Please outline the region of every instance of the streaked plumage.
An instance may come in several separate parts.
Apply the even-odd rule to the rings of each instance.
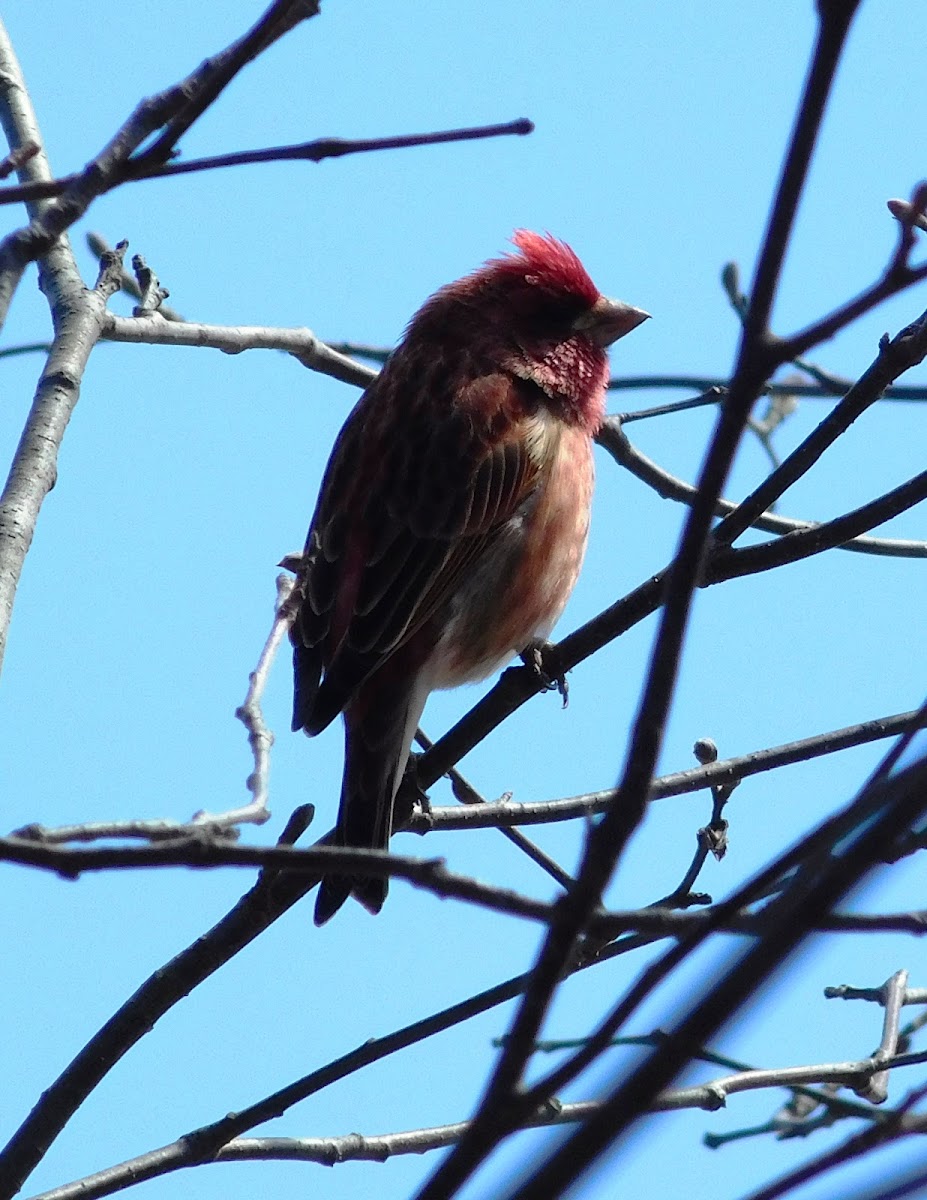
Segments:
[[[295,687],[293,727],[315,735],[343,711],[346,725],[346,757],[337,831],[342,844],[385,849],[389,844],[394,800],[428,692],[481,678],[495,671],[529,642],[550,632],[576,582],[586,544],[593,479],[592,440],[604,415],[608,344],[646,319],[643,311],[602,298],[572,250],[551,237],[520,231],[513,237],[517,250],[434,294],[411,321],[403,340],[345,422],[326,469],[299,575],[301,602],[293,628]],[[386,898],[386,880],[337,877],[323,879],[316,907],[316,923],[329,919],[351,891],[374,913]]]

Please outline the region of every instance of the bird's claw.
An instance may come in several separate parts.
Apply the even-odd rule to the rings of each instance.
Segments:
[[[394,801],[393,820],[393,832],[398,831],[406,826],[416,811],[428,814],[431,809],[430,799],[420,785],[417,776],[417,764],[422,754],[412,753],[407,761],[402,779]]]
[[[569,689],[556,644],[539,639],[529,643],[520,653],[521,661],[536,677],[543,691],[557,691],[562,699],[564,709],[568,704]]]

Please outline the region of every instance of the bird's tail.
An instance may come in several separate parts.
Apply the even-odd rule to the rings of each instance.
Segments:
[[[364,722],[353,728],[347,717],[345,733],[345,765],[334,845],[381,850],[387,849],[391,830],[394,795],[399,783],[398,760],[396,752],[371,740]],[[380,911],[387,895],[388,878],[330,875],[321,880],[313,917],[317,926],[330,919],[352,893],[373,915]]]
[[[384,689],[365,689],[345,712],[345,762],[337,827],[333,845],[381,850],[387,850],[392,829],[394,802],[408,760],[412,740],[427,697],[427,688],[417,687],[401,696],[384,694]],[[316,925],[322,925],[333,916],[352,893],[371,914],[377,914],[384,904],[388,889],[388,877],[330,875],[322,878],[313,915]]]

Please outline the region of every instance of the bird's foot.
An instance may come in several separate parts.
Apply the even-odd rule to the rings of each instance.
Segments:
[[[536,677],[543,691],[556,690],[561,696],[564,708],[567,707],[569,690],[557,645],[545,640],[537,639],[532,641],[521,651],[520,656],[523,663]]]
[[[419,783],[417,776],[417,764],[422,755],[413,752],[409,757],[394,803],[392,828],[394,833],[407,825],[416,811],[420,811],[426,814],[430,812],[431,806],[429,798]]]

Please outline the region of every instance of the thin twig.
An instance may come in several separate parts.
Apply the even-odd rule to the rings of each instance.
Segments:
[[[629,391],[674,389],[701,393],[706,398],[712,391],[720,394],[714,401],[707,398],[634,412],[621,413],[621,419],[626,422],[716,403],[729,386],[729,379],[717,376],[689,375],[647,375],[614,377],[609,381],[608,388],[613,391]],[[762,395],[791,395],[816,399],[832,399],[836,392],[830,387],[824,387],[817,383],[789,383],[766,381],[761,390]],[[927,400],[927,386],[892,384],[886,388],[882,398],[887,400],[911,402]],[[852,386],[851,381],[842,380],[842,395]],[[363,351],[357,351],[361,357],[365,356]]]
[[[443,131],[365,139],[324,138],[297,144],[234,152],[188,160],[156,162],[145,156],[137,160],[129,159],[112,185],[162,178],[235,166],[297,161],[317,163],[354,154],[478,140],[510,135],[524,136],[533,132],[534,124],[523,118],[508,122]],[[60,195],[84,180],[84,173],[80,172],[45,182],[0,188],[0,205]]]
[[[651,460],[632,444],[623,428],[625,417],[608,416],[597,438],[598,443],[620,464],[664,498],[691,504],[696,494],[696,489],[690,484],[671,474]],[[848,551],[883,556],[917,558],[927,557],[927,541],[871,537],[863,535],[841,544],[837,548]],[[753,528],[780,534],[815,529],[820,523],[786,517],[765,511],[750,522]],[[726,499],[719,499],[715,509],[716,516],[724,516],[736,510],[738,505]]]
[[[852,987],[848,985],[841,985],[824,988],[824,996],[829,999],[834,998],[849,1000],[861,1000],[884,1004],[885,996],[884,986],[877,988]],[[901,993],[900,1004],[905,1005],[916,1005],[927,1004],[927,988],[904,988]]]
[[[860,507],[839,517],[804,530],[798,530],[784,535],[777,540],[731,550],[722,542],[710,558],[701,586],[709,586],[716,581],[731,579],[735,573],[751,574],[792,563],[807,556],[843,546],[850,540],[908,510],[927,498],[927,471],[923,471],[905,483]]]
[[[726,805],[739,780],[729,784],[712,786],[712,810],[709,822],[698,830],[696,839],[697,843],[693,857],[681,881],[670,893],[654,903],[651,908],[683,908],[711,903],[711,897],[704,893],[693,893],[692,889],[710,853],[719,862],[724,856],[728,847],[728,822],[721,816]],[[698,761],[704,766],[717,762],[717,745],[711,738],[700,738],[692,749]]]
[[[550,1195],[550,1182],[564,1178],[576,1179],[599,1146],[615,1141],[615,1124],[624,1129],[640,1111],[641,1088],[646,1096],[656,1079],[672,1078],[688,1060],[692,1048],[703,1044],[715,1034],[727,1014],[744,1002],[803,938],[812,924],[877,864],[881,846],[892,842],[910,822],[920,819],[927,805],[927,761],[912,765],[884,780],[877,771],[874,784],[865,788],[837,819],[825,822],[826,837],[814,855],[801,856],[822,866],[815,874],[808,872],[766,907],[769,923],[765,936],[739,957],[682,1017],[665,1042],[642,1065],[616,1082],[603,1107],[579,1132],[558,1148],[514,1195],[520,1200]],[[649,969],[596,1032],[614,1029],[687,952],[685,940]],[[745,898],[792,856],[789,852],[726,903]],[[692,937],[687,948],[692,950],[704,939]],[[524,1100],[536,1099],[537,1092],[528,1091]],[[718,906],[719,917],[726,906]]]
[[[573,881],[571,876],[552,858],[518,829],[499,826],[504,835],[563,888],[569,888]],[[447,775],[451,783],[455,798],[462,804],[469,806],[485,806],[488,802],[456,768],[451,768]],[[415,741],[426,751],[431,748],[434,742],[420,729],[416,729]]]
[[[245,783],[252,796],[251,804],[218,815],[202,812],[196,813],[194,821],[212,826],[218,823],[236,825],[247,822],[261,825],[272,816],[268,806],[269,792],[270,751],[275,737],[264,721],[261,702],[276,654],[293,621],[288,601],[297,583],[292,576],[281,573],[277,578],[277,592],[272,629],[263,647],[255,670],[251,674],[245,700],[234,715],[245,725],[253,758],[253,769]]]
[[[912,366],[922,361],[927,354],[927,312],[881,347],[877,358],[832,411],[792,454],[773,472],[731,513],[722,520],[713,533],[713,545],[729,545],[747,529],[750,524],[816,463],[827,448],[868,408],[877,400],[886,385]]]
[[[927,727],[927,713],[920,709],[872,720],[680,772],[672,773],[654,780],[648,799],[657,800],[709,788],[727,788],[746,777],[897,735],[909,730]],[[503,802],[451,808],[434,806],[409,818],[408,829],[421,834],[435,828],[446,830],[547,823],[573,818],[586,818],[606,810],[616,797],[614,788],[565,799],[525,803],[508,800]],[[17,831],[17,837],[42,845],[60,845],[66,842],[135,837],[151,841],[173,840],[176,844],[172,852],[181,855],[191,832],[191,825],[155,820],[74,825],[47,829],[41,826],[29,826]],[[195,865],[192,855],[184,860],[174,858],[171,865]],[[47,859],[41,865],[58,869],[54,860]],[[125,856],[120,862],[127,865],[131,860]],[[871,998],[881,998],[877,988]],[[192,853],[202,856],[202,847]],[[111,858],[106,865],[118,865]],[[247,865],[260,865],[255,859]],[[200,856],[196,865],[204,865]]]
[[[424,1153],[454,1145],[468,1128],[467,1122],[381,1135],[354,1134],[327,1138],[231,1137],[221,1145],[214,1145],[214,1134],[219,1123],[190,1133],[179,1140],[76,1181],[37,1195],[33,1200],[98,1200],[124,1187],[207,1162],[260,1161],[281,1160],[315,1162],[332,1167],[348,1161],[383,1161],[399,1154]],[[648,1111],[660,1112],[696,1109],[715,1111],[725,1106],[727,1096],[779,1087],[808,1091],[809,1084],[831,1081],[844,1084],[860,1081],[878,1070],[910,1064],[890,1059],[880,1060],[873,1057],[855,1062],[840,1062],[794,1067],[742,1070],[704,1084],[666,1091],[656,1098]],[[598,1101],[548,1104],[524,1118],[519,1128],[531,1128],[580,1122],[598,1112]],[[847,1115],[864,1116],[881,1124],[890,1123],[899,1116],[837,1100],[830,1102]],[[927,1125],[926,1117],[917,1123],[908,1122],[910,1133]],[[210,1146],[208,1154],[204,1154],[207,1134]],[[288,1105],[273,1115],[281,1115]]]
[[[885,1114],[886,1119],[869,1126],[843,1143],[753,1192],[743,1200],[776,1200],[795,1188],[832,1170],[911,1133],[920,1134],[925,1133],[925,1119],[908,1111],[922,1099],[927,1089],[923,1087],[912,1090],[895,1112]],[[893,1196],[898,1200],[908,1191],[882,1190],[881,1185],[878,1195],[884,1197]],[[876,1200],[873,1190],[867,1186],[868,1200]]]

